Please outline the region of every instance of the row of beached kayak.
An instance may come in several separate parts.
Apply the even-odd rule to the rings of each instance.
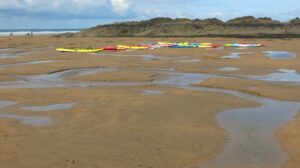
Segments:
[[[211,43],[196,43],[182,42],[178,43],[166,42],[158,42],[156,43],[147,43],[139,45],[122,45],[110,46],[106,46],[102,48],[59,48],[55,49],[58,51],[65,52],[73,52],[90,53],[102,51],[109,51],[128,50],[144,50],[149,49],[168,48],[216,48],[220,47],[220,45]],[[263,47],[264,45],[265,44],[258,43],[250,44],[238,43],[235,43],[231,44],[226,44],[223,46],[228,47]]]

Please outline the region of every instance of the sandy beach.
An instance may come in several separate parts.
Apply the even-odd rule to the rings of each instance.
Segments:
[[[230,163],[227,167],[252,168],[295,168],[300,166],[300,128],[299,124],[300,96],[300,57],[299,39],[245,39],[221,38],[78,38],[43,36],[21,37],[0,37],[0,167],[11,168],[80,168],[84,167],[89,168],[196,168],[211,164],[211,161],[216,160],[213,166],[227,168],[223,163],[234,162],[233,167]],[[279,155],[264,156],[265,153],[252,154],[257,156],[256,161],[243,164],[239,157],[233,160],[218,159],[223,152],[230,151],[228,145],[236,140],[227,126],[222,124],[222,115],[233,110],[249,111],[249,109],[255,111],[255,109],[279,112],[283,117],[260,122],[273,126],[266,130],[270,135],[261,139],[266,143],[273,140],[266,153],[275,153]],[[210,42],[222,45],[226,43],[264,43],[266,47],[257,48],[177,49],[164,48],[153,50],[124,51],[114,52],[104,51],[91,54],[83,53],[63,53],[54,50],[59,47],[89,47],[98,48],[102,46],[121,44],[138,44],[158,41],[169,41]],[[284,55],[293,54],[294,58],[273,59],[267,56],[269,51]],[[284,109],[276,108],[276,104]],[[233,117],[230,121],[239,119]],[[254,130],[251,135],[257,135]]]

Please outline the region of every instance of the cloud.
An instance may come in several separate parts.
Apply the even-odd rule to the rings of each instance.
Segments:
[[[4,0],[0,0],[0,9],[21,9],[27,11],[39,11],[43,12],[48,11],[63,10],[66,12],[68,12],[72,10],[78,10],[85,9],[85,10],[89,9],[93,9],[104,6],[110,1],[108,0],[50,0],[8,0],[10,1]]]
[[[131,4],[132,3],[127,0],[110,0],[114,10],[117,14],[124,14],[124,12],[126,12],[129,8]]]
[[[0,0],[0,16],[7,18],[25,18],[27,17],[31,19],[62,19],[66,20],[71,19],[103,19],[101,20],[109,19],[117,21],[126,19],[143,18],[149,18],[155,16],[160,16],[157,14],[161,13],[162,14],[165,12],[159,12],[160,9],[153,10],[153,8],[147,8],[147,6],[160,3],[167,4],[167,1],[170,2],[169,0],[155,0],[151,1],[145,0],[50,0],[8,0]],[[148,10],[141,10],[142,8]],[[155,11],[157,12],[150,12]]]
[[[21,5],[21,1],[17,0],[12,0],[6,1],[8,0],[3,0],[1,1],[0,2],[0,9],[5,9],[16,8],[21,7],[22,3]]]
[[[60,23],[58,24],[76,21],[78,23],[94,25],[103,23],[133,20],[142,20],[157,17],[169,17],[174,18],[178,17],[199,18],[217,17],[224,20],[230,19],[234,17],[246,15],[263,16],[269,16],[281,19],[287,19],[300,14],[299,9],[299,3],[295,3],[296,0],[288,0],[275,2],[271,0],[267,0],[263,1],[259,0],[245,0],[236,4],[237,0],[225,0],[216,2],[211,0],[194,0],[190,1],[178,0],[0,0],[0,18],[3,22],[0,22],[0,28],[6,27],[10,20],[15,19],[14,25],[20,21],[20,25],[24,22],[28,21],[28,24],[33,23],[47,23],[51,24]],[[248,8],[255,5],[257,8]],[[260,5],[257,7],[258,1]],[[268,5],[272,2],[272,6]],[[265,10],[267,8],[270,10]],[[92,24],[92,19],[94,24]]]
[[[109,9],[113,13],[117,15],[123,15],[127,13],[131,13],[133,11],[137,11],[136,9],[140,8],[140,6],[156,6],[156,8],[161,8],[160,4],[161,5],[165,5],[170,6],[170,4],[175,5],[184,2],[180,0],[0,0],[0,10],[22,10],[28,12],[42,12],[40,13],[49,12],[53,12],[53,13],[58,11],[62,14],[64,13],[83,14],[86,12],[91,13],[91,11],[100,11],[104,9]]]
[[[29,24],[34,20],[41,20],[41,23],[48,19],[49,24],[54,22],[55,19],[58,23],[62,20],[67,21],[78,20],[82,20],[82,22],[88,22],[85,20],[95,20],[95,25],[103,23],[124,21],[133,20],[143,20],[155,17],[169,17],[173,18],[184,17],[194,18],[199,17],[198,12],[195,14],[190,8],[191,6],[197,8],[201,7],[202,3],[197,0],[192,2],[186,3],[186,1],[178,0],[0,0],[0,18],[13,18],[16,20],[28,20]],[[220,16],[220,13],[211,13],[202,14],[205,12],[201,12],[203,17],[212,16]],[[5,25],[0,27],[4,27]]]
[[[51,0],[53,1],[45,0],[14,0],[8,1],[0,0],[0,16],[11,17],[21,17],[19,18],[30,17],[36,18],[53,19],[61,18],[68,19],[75,19],[82,18],[86,19],[101,18],[105,19],[114,17],[118,18],[122,18],[124,16],[118,16],[125,13],[129,7],[129,5],[126,0]]]

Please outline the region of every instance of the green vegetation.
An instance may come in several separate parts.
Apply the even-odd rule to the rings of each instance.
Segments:
[[[252,16],[243,17],[232,19],[225,22],[216,18],[206,19],[202,20],[198,19],[193,20],[186,18],[179,18],[175,19],[167,18],[154,18],[149,20],[141,21],[116,23],[105,25],[101,25],[84,30],[73,36],[102,37],[238,37],[249,38],[253,37],[257,38],[264,37],[271,38],[300,37],[300,18],[295,18],[289,22],[285,23],[267,18],[256,18]]]

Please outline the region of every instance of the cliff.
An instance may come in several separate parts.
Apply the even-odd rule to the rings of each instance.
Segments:
[[[193,20],[185,18],[174,19],[168,18],[158,18],[142,21],[116,23],[105,25],[101,25],[91,28],[83,30],[75,36],[112,37],[250,37],[300,37],[300,20],[297,18],[285,23],[269,18],[256,18],[252,16],[243,17],[232,19],[225,22],[216,18],[202,20],[198,19]]]

